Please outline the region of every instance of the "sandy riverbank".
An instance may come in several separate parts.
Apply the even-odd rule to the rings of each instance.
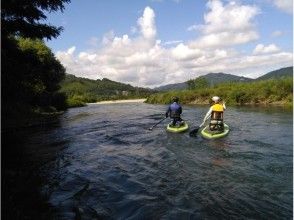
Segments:
[[[146,101],[146,99],[131,99],[127,100],[116,100],[108,101],[104,101],[93,103],[87,103],[90,104],[109,104],[124,103],[142,103]]]

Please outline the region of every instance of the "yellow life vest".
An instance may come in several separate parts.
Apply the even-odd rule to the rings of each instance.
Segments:
[[[217,130],[222,131],[223,129],[223,114],[224,110],[223,105],[219,104],[214,104],[212,107],[212,111],[210,121],[209,127],[211,131]]]
[[[212,107],[212,111],[221,112],[225,111],[224,110],[223,105],[219,104],[214,104]]]
[[[212,107],[211,120],[216,120],[220,121],[221,120],[222,122],[223,118],[223,112],[224,110],[223,105],[219,104],[214,104]]]

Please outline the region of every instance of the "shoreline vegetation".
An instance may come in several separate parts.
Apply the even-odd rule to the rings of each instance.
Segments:
[[[81,101],[80,105],[68,107],[81,107],[89,105],[120,104],[121,103],[136,103],[159,104],[169,104],[173,96],[179,96],[181,104],[192,105],[210,105],[210,98],[215,95],[220,96],[229,106],[251,106],[262,107],[277,106],[287,108],[293,108],[293,77],[284,77],[277,79],[272,79],[253,82],[224,83],[210,87],[188,90],[183,90],[163,92],[157,92],[146,97],[142,97],[125,99],[113,99],[90,102],[86,102]],[[27,106],[17,106],[19,107],[4,112],[11,113],[4,118],[5,124],[5,129],[2,129],[2,132],[9,131],[15,131],[15,129],[22,129],[28,127],[33,127],[53,123],[57,120],[58,116],[64,113],[64,111],[54,109],[32,109]],[[17,114],[19,109],[23,114]]]
[[[293,77],[281,77],[283,78],[263,80],[252,82],[236,82],[224,83],[209,87],[196,89],[164,92],[153,94],[147,98],[146,103],[155,104],[169,104],[173,96],[177,96],[182,104],[200,104],[198,105],[210,104],[211,97],[216,95],[221,97],[228,104],[232,106],[243,106],[247,105],[258,106],[270,106],[275,105],[279,106],[292,107],[293,105]]]

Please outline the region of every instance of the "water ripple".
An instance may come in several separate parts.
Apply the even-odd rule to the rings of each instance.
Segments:
[[[69,111],[64,117],[60,128],[56,128],[51,134],[58,139],[46,144],[65,146],[57,156],[56,160],[44,165],[42,170],[48,179],[48,184],[42,188],[48,196],[50,204],[57,209],[57,219],[64,219],[289,219],[292,215],[292,176],[293,172],[292,157],[292,135],[291,124],[284,120],[293,116],[274,113],[271,118],[269,113],[247,111],[238,108],[234,109],[228,109],[226,116],[227,122],[232,129],[228,137],[222,139],[210,141],[202,139],[199,135],[195,138],[190,138],[188,133],[180,134],[173,134],[165,131],[167,120],[158,125],[151,131],[147,129],[162,119],[166,106],[141,104],[124,104],[120,105],[90,106]],[[200,120],[200,116],[205,113],[207,109],[202,107],[186,106],[184,110],[185,119]],[[283,121],[278,130],[276,126],[269,126],[271,120],[275,122]],[[34,140],[31,143],[46,139],[46,133]],[[278,138],[283,133],[283,139]]]

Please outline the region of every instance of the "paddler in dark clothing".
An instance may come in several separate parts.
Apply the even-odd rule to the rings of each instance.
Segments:
[[[205,124],[206,120],[210,118],[209,129],[211,131],[221,132],[224,130],[223,115],[224,112],[226,108],[225,102],[220,103],[220,98],[217,96],[213,96],[215,97],[212,97],[213,104],[210,108],[203,120],[202,124],[199,126],[201,127]]]
[[[174,96],[172,100],[173,102],[168,108],[166,112],[166,119],[169,115],[172,120],[173,118],[172,124],[170,125],[174,126],[178,125],[180,126],[182,124],[183,120],[181,119],[182,109],[181,105],[177,102],[179,102],[179,98]]]

